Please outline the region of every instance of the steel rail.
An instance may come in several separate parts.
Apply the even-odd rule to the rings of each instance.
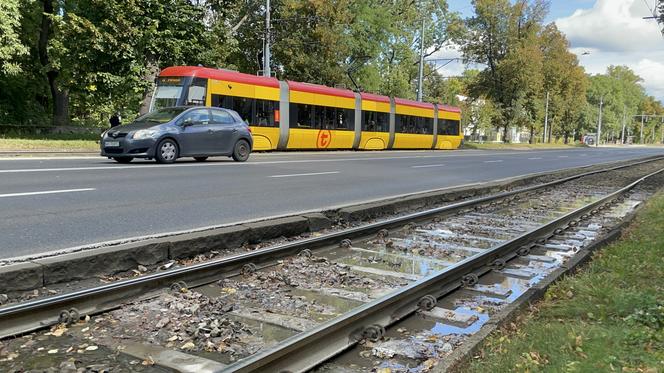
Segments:
[[[527,192],[554,186],[584,177],[662,160],[664,157],[651,157],[627,164],[582,173],[545,183],[454,203],[444,206],[401,216],[365,225],[323,235],[274,246],[248,253],[244,253],[185,267],[158,272],[131,279],[123,280],[95,287],[6,306],[0,308],[0,338],[22,334],[58,323],[62,312],[73,310],[80,315],[92,315],[117,308],[128,301],[152,297],[158,292],[178,282],[183,282],[190,288],[210,283],[221,278],[240,274],[244,265],[267,266],[282,258],[296,254],[305,249],[318,249],[338,244],[343,239],[350,239],[369,235],[383,229],[395,228],[409,222],[423,220],[438,215],[448,215],[465,208]]]
[[[381,298],[365,304],[349,312],[322,324],[311,330],[298,334],[283,341],[277,345],[228,366],[219,372],[274,372],[289,373],[306,371],[313,368],[352,346],[368,335],[376,336],[376,331],[384,329],[418,310],[418,304],[421,299],[432,296],[437,299],[463,286],[468,277],[478,276],[491,270],[499,259],[504,263],[518,255],[517,251],[523,249],[528,252],[540,242],[554,235],[560,229],[564,230],[579,223],[579,219],[584,220],[595,214],[648,178],[663,172],[664,168],[647,175],[628,185],[596,201],[584,206],[505,243],[471,257],[417,281]]]

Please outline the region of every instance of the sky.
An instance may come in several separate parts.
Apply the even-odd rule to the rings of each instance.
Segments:
[[[609,65],[626,65],[636,72],[644,80],[643,85],[647,93],[664,102],[664,36],[655,20],[644,20],[643,17],[650,16],[654,0],[550,0],[550,11],[545,22],[555,22],[559,29],[565,34],[571,45],[570,51],[578,56],[580,64],[591,74],[604,73]],[[449,10],[459,12],[465,17],[473,16],[473,8],[470,0],[448,0]],[[447,66],[439,69],[443,76],[459,75],[465,67],[459,63],[451,63]],[[435,57],[442,58],[460,57],[459,52],[450,47]]]

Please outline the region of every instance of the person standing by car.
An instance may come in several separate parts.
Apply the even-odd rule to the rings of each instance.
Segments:
[[[116,112],[110,117],[109,121],[111,129],[112,128],[120,125],[121,123],[120,118],[120,114],[117,112]]]

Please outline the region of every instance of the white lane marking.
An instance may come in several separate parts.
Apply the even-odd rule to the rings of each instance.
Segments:
[[[34,254],[10,258],[1,259],[9,263],[19,262],[75,252],[91,249],[152,239],[206,231],[231,226],[286,217],[302,215],[310,213],[326,211],[333,211],[352,206],[356,206],[358,202],[353,202],[349,203],[325,206],[321,208],[312,209],[289,213],[275,215],[253,219],[247,219],[233,222],[195,228],[191,229],[167,232],[161,232],[140,236],[136,236],[113,240],[86,244]],[[370,203],[383,201],[426,193],[431,193],[463,188],[468,188],[476,186],[505,181],[510,181],[516,178],[530,178],[545,175],[548,171],[516,175],[494,180],[481,181],[449,186],[442,188],[415,191],[410,193],[390,195],[362,201],[361,203]],[[586,167],[611,164],[616,161],[608,161],[595,164],[588,164],[558,169],[555,171],[567,171],[576,169],[578,167]],[[639,159],[638,157],[629,159]]]
[[[544,158],[539,157],[530,157],[532,158],[528,158],[528,160],[540,160]]]
[[[496,163],[503,162],[503,160],[491,160],[487,161],[484,161],[484,163]]]
[[[114,170],[137,169],[159,168],[163,169],[177,167],[202,167],[260,165],[300,163],[342,162],[355,161],[391,160],[408,159],[447,158],[484,156],[488,157],[495,156],[495,153],[485,151],[469,154],[469,150],[460,150],[453,154],[421,155],[410,156],[362,157],[353,158],[319,159],[284,160],[266,161],[262,161],[239,163],[235,162],[183,163],[179,163],[168,165],[149,164],[123,165],[94,166],[82,167],[38,168],[0,170],[0,173],[18,173],[41,172],[80,171],[99,170]],[[500,155],[522,155],[524,151],[510,152],[501,152]],[[532,154],[546,152],[557,152],[557,150],[547,150],[543,151],[530,151]],[[30,160],[27,157],[20,160]]]
[[[428,165],[421,165],[411,166],[411,168],[422,168],[437,167],[441,167],[446,165],[444,164],[430,164]]]
[[[26,196],[39,195],[52,194],[67,193],[76,192],[93,191],[97,189],[93,188],[82,188],[80,189],[57,190],[46,191],[32,192],[17,193],[5,194],[0,194],[0,198],[15,197]]]
[[[341,172],[339,171],[332,171],[330,172],[325,172],[309,173],[293,174],[273,175],[272,175],[268,177],[275,178],[296,177],[303,176],[327,175],[328,174],[337,174]]]
[[[568,158],[568,156],[560,155],[562,156],[557,156],[560,158]]]

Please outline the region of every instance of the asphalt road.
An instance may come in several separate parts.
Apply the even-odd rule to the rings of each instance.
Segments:
[[[348,204],[402,194],[486,181],[531,173],[640,157],[655,154],[664,154],[664,149],[646,148],[580,148],[567,150],[517,151],[442,151],[283,153],[254,154],[248,163],[239,164],[225,158],[199,163],[182,160],[173,165],[157,165],[151,162],[136,161],[128,165],[121,165],[101,157],[56,159],[0,159],[0,258],[30,255],[119,239],[178,231]]]

